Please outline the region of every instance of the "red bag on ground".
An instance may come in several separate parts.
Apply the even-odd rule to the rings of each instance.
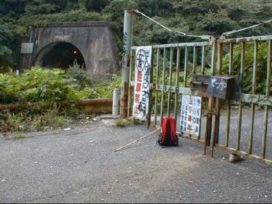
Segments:
[[[160,136],[159,141],[158,141],[160,145],[167,146],[174,146],[178,145],[178,138],[176,134],[176,120],[174,118],[170,117],[164,117],[162,123],[162,128]]]

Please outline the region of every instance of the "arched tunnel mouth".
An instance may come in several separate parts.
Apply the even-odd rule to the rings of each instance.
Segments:
[[[72,44],[71,43],[63,42],[56,42],[48,45],[41,50],[36,58],[35,63],[45,68],[60,68],[67,69],[71,66],[75,66],[75,64],[84,69],[86,68],[85,62],[82,54],[78,48]]]

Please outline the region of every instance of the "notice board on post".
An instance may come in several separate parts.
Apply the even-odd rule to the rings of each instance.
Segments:
[[[151,65],[152,51],[152,46],[142,46],[144,47],[139,47],[136,49],[135,70],[135,81],[134,90],[133,117],[134,117],[140,120],[146,120],[148,115],[149,110],[149,106],[150,80]]]
[[[200,135],[200,131],[201,113],[201,97],[197,96],[187,95],[182,95],[181,103],[180,126],[180,130],[182,134],[188,134],[198,136]]]

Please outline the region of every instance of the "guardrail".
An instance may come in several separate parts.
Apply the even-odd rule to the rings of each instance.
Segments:
[[[104,113],[104,114],[113,112],[112,111],[112,99],[87,99],[89,100],[84,100],[68,102],[67,101],[59,102],[40,102],[30,103],[32,102],[24,103],[3,104],[0,104],[0,111],[7,110],[17,111],[38,107],[42,107],[44,108],[52,106],[55,104],[59,105],[60,107],[69,106],[83,109],[88,113],[96,113],[94,114]]]

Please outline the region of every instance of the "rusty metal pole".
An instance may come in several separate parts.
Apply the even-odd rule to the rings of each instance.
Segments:
[[[219,140],[219,136],[220,118],[220,112],[221,106],[220,102],[221,102],[219,98],[216,98],[215,105],[215,116],[213,132],[212,150],[211,156],[213,157],[214,152],[214,148],[217,143],[218,145]],[[220,74],[221,74],[222,65],[223,57],[223,44],[217,42],[217,73]]]
[[[214,148],[217,143],[218,145],[219,139],[219,134],[220,118],[220,99],[218,98],[216,98],[215,111],[215,117],[213,135],[212,147],[212,151],[211,156],[213,157],[214,152]]]
[[[124,19],[123,38],[123,52],[122,71],[121,94],[120,109],[120,113],[122,117],[127,117],[128,107],[128,93],[129,73],[129,59],[130,51],[132,43],[132,16],[133,10],[125,10],[124,13]]]
[[[206,152],[206,147],[209,146],[210,146],[211,139],[212,127],[213,120],[212,116],[213,112],[213,105],[214,97],[209,97],[208,104],[208,110],[206,124],[205,136],[204,153],[205,156]],[[212,76],[214,76],[215,72],[216,57],[217,45],[217,41],[215,39],[211,39],[213,40],[212,55],[211,62]]]

